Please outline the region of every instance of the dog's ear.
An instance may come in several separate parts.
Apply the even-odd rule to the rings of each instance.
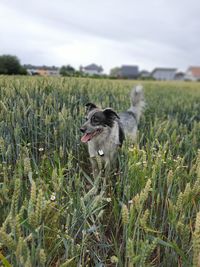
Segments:
[[[114,120],[116,118],[120,119],[118,115],[114,110],[110,108],[107,108],[103,110],[103,112],[106,117]]]
[[[89,102],[88,104],[87,102],[86,106],[85,104],[86,110],[87,113],[96,108],[98,107],[94,104]]]

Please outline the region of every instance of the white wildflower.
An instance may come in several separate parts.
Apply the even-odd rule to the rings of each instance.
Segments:
[[[106,198],[107,203],[108,202],[111,202],[111,198]]]
[[[56,194],[53,192],[51,195],[50,199],[51,201],[55,201],[56,197]]]

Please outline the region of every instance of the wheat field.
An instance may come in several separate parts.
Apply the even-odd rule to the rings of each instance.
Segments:
[[[79,129],[84,117],[84,105],[90,101],[104,107],[111,107],[119,112],[129,108],[129,92],[134,84],[139,82],[99,79],[22,77],[14,77],[0,76],[0,266],[27,267],[45,266],[74,267],[145,267],[149,266],[176,267],[200,267],[200,119],[200,83],[182,82],[141,82],[145,89],[146,107],[139,126],[137,143],[133,146],[126,141],[119,155],[120,165],[120,175],[113,181],[107,177],[107,183],[102,185],[101,178],[93,179],[86,146],[80,142],[81,134]]]

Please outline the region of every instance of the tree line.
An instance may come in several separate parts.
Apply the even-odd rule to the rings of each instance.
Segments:
[[[19,60],[16,56],[8,55],[1,55],[0,58],[0,74],[11,75],[18,74],[25,75],[27,74],[27,70],[22,66]]]
[[[9,75],[27,75],[28,73],[26,68],[22,65],[21,65],[20,61],[17,56],[11,55],[0,55],[0,74]],[[81,76],[81,72],[74,69],[72,66],[68,65],[65,65],[61,67],[59,71],[59,74],[63,76]]]
[[[22,66],[17,56],[11,55],[0,55],[0,76],[1,74],[6,75],[27,75],[28,73],[26,67]],[[64,65],[60,68],[59,69],[59,74],[62,76],[75,76],[79,77],[86,76],[88,75],[81,72],[83,71],[77,70],[70,65]]]

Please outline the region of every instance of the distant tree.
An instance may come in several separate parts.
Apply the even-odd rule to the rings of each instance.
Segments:
[[[84,77],[84,76],[83,72],[82,72],[78,70],[76,72],[75,70],[74,76],[77,77]]]
[[[114,67],[116,68],[112,68],[110,71],[110,76],[112,77],[116,77],[117,78],[119,74],[120,68],[118,67]]]
[[[20,74],[23,75],[27,75],[28,74],[27,69],[23,66],[21,66],[20,71],[19,75]]]
[[[3,55],[1,56],[0,57],[0,74],[5,74],[9,75],[14,74],[25,74],[26,72],[26,71],[21,65],[19,60],[16,56],[10,55]]]
[[[60,75],[65,76],[74,76],[74,75],[76,71],[72,66],[68,65],[64,66],[63,65],[60,69]]]

